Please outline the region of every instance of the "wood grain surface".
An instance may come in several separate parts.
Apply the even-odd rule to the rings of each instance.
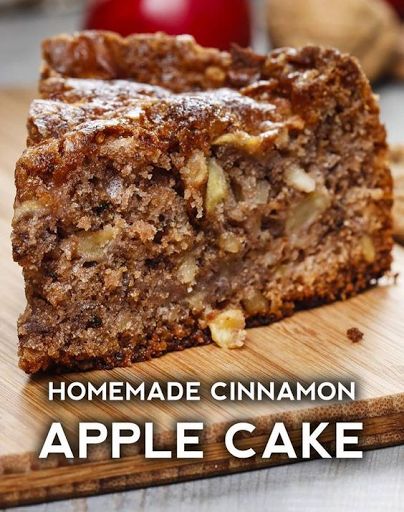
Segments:
[[[226,351],[210,346],[167,355],[157,360],[138,364],[131,368],[52,377],[29,378],[17,368],[16,345],[16,320],[24,305],[23,285],[19,268],[12,262],[9,235],[14,188],[13,175],[14,163],[24,144],[26,111],[32,92],[12,90],[0,92],[0,276],[1,284],[0,313],[0,502],[2,506],[86,495],[244,470],[288,461],[279,456],[263,462],[259,457],[242,461],[230,458],[223,446],[223,432],[227,425],[242,419],[250,419],[257,426],[254,436],[240,442],[261,450],[267,440],[266,434],[275,421],[284,420],[297,445],[301,421],[364,420],[364,431],[360,441],[365,448],[404,443],[404,249],[396,247],[394,270],[401,272],[401,280],[386,279],[381,285],[351,300],[303,312],[271,326],[249,330],[246,347],[236,351]],[[144,381],[197,380],[207,387],[211,382],[234,380],[287,381],[356,380],[358,387],[358,401],[339,404],[276,402],[212,402],[207,396],[200,402],[130,402],[47,402],[48,381],[76,381],[100,383],[106,380],[129,381],[133,383]],[[41,463],[36,455],[51,422],[60,420],[71,435],[75,434],[78,421],[133,421],[139,423],[147,419],[158,425],[157,443],[161,446],[170,446],[173,441],[173,425],[177,419],[205,421],[203,444],[205,455],[203,461],[187,460],[146,461],[136,448],[129,450],[121,460],[110,461],[108,446],[91,452],[88,461],[72,464],[59,457]],[[364,334],[364,340],[354,344],[346,337],[346,329],[357,326]],[[334,438],[330,430],[323,437],[324,444],[332,448]]]

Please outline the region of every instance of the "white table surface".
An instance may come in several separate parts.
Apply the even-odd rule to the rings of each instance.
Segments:
[[[319,460],[276,467],[227,476],[210,478],[188,482],[88,498],[14,509],[15,511],[44,512],[119,512],[272,512],[404,512],[404,446],[366,452],[363,460]]]
[[[363,460],[320,460],[294,464],[244,473],[87,498],[12,509],[16,511],[49,512],[84,512],[113,511],[194,512],[251,512],[321,512],[404,512],[404,445],[365,453]],[[73,31],[80,26],[80,10],[75,7],[67,10],[45,15],[34,10],[27,16],[0,13],[0,86],[27,85],[35,83],[39,62],[39,43],[42,38],[53,33]],[[380,85],[377,90],[381,97],[382,117],[387,126],[389,139],[393,143],[404,143],[404,83]],[[258,37],[259,45],[263,44],[262,37]]]

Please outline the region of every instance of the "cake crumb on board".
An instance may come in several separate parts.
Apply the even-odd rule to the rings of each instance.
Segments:
[[[357,327],[351,327],[353,328],[349,328],[346,332],[348,338],[354,343],[356,343],[362,340],[364,335],[364,333],[360,331]]]

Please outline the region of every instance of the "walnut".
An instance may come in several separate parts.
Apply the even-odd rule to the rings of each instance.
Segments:
[[[204,292],[198,291],[200,292],[194,292],[187,297],[187,301],[190,306],[194,312],[201,312],[205,309],[206,305],[206,293]]]
[[[229,348],[227,349],[239,348],[243,346],[246,335],[245,326],[245,319],[241,310],[237,309],[228,309],[221,312],[208,321],[207,323],[210,330],[213,341],[222,348]]]
[[[252,135],[245,131],[239,130],[221,135],[213,141],[213,145],[229,145],[237,148],[252,156],[260,156],[262,152],[271,147],[283,148],[287,146],[289,142],[289,128],[281,123],[267,121],[265,125],[262,125],[262,128],[266,128],[260,134]],[[293,122],[289,127],[295,126]]]
[[[105,251],[110,243],[117,237],[119,231],[116,227],[106,226],[102,230],[86,233],[80,233],[77,237],[77,254],[86,261],[100,261],[105,255]]]
[[[48,210],[44,204],[37,200],[31,199],[33,200],[27,200],[23,202],[18,206],[16,206],[14,212],[13,223],[19,221],[23,217],[27,215],[33,216],[32,215],[45,213]]]
[[[196,150],[192,154],[186,163],[184,167],[182,167],[180,171],[184,184],[184,198],[187,200],[191,207],[196,209],[198,219],[203,217],[204,195],[204,188],[208,179],[209,172],[207,159],[202,151]]]
[[[228,133],[220,136],[212,143],[215,145],[228,145],[235,146],[243,150],[249,154],[254,154],[260,151],[263,140],[262,136],[258,135],[251,135],[244,131],[235,131],[237,132]]]
[[[133,326],[134,320],[134,315],[130,311],[126,311],[124,310],[119,313],[114,321],[116,327],[118,332],[122,333],[128,330]]]
[[[289,186],[294,188],[299,191],[307,193],[313,192],[316,187],[316,183],[314,179],[303,169],[296,165],[294,165],[285,170],[285,181]]]
[[[311,192],[306,196],[295,206],[290,210],[286,223],[286,231],[290,234],[294,233],[294,234],[298,233],[301,229],[306,228],[306,229],[318,219],[321,215],[330,205],[331,200],[325,189],[324,190]]]
[[[198,271],[198,267],[194,256],[190,254],[184,258],[177,271],[177,276],[179,280],[182,284],[193,284],[195,281],[195,277]]]
[[[207,182],[208,178],[208,167],[206,157],[202,151],[196,150],[192,154],[184,168],[182,168],[181,173],[184,179],[186,186],[198,189]]]
[[[404,147],[397,147],[392,149],[390,156],[391,168],[394,181],[394,201],[393,210],[394,232],[395,237],[399,242],[404,243]]]
[[[254,202],[258,205],[266,204],[268,201],[270,186],[268,181],[264,180],[261,180],[257,182],[256,194],[254,200]]]
[[[220,235],[219,242],[219,247],[226,252],[231,253],[239,253],[242,247],[242,242],[238,236],[231,232],[225,232]]]
[[[214,158],[210,158],[208,165],[209,173],[206,193],[205,204],[207,214],[209,215],[213,214],[217,206],[224,201],[227,196],[228,188],[224,171]]]
[[[393,58],[399,31],[399,20],[391,8],[384,0],[341,0],[335,1],[313,0],[267,0],[268,7],[267,16],[271,39],[274,47],[281,47],[286,46],[299,47],[309,44],[334,47],[344,52],[351,53],[359,59],[366,74],[372,81],[380,76],[386,69]]]
[[[363,255],[365,259],[368,263],[372,263],[375,261],[376,255],[374,244],[370,236],[368,235],[363,235],[361,238],[360,242]]]
[[[244,307],[249,315],[253,315],[253,316],[267,313],[269,308],[269,302],[266,298],[260,291],[256,290],[248,290],[245,295],[242,301]]]

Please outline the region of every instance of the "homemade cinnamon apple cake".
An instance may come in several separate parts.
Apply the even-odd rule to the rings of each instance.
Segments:
[[[200,47],[189,36],[137,35],[124,39],[112,33],[89,32],[54,37],[43,43],[44,62],[40,86],[41,98],[32,103],[28,124],[28,147],[17,164],[15,213],[13,223],[14,258],[23,267],[28,305],[19,321],[20,367],[30,373],[47,370],[106,368],[120,366],[212,341],[229,348],[243,345],[245,326],[269,323],[300,309],[348,297],[372,285],[391,266],[391,177],[386,162],[385,130],[380,122],[377,101],[355,59],[334,50],[311,47],[277,50],[264,57],[236,46],[230,54]]]

